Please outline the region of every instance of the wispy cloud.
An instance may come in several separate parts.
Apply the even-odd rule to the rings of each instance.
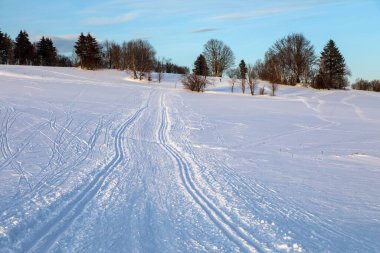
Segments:
[[[252,12],[248,12],[242,13],[241,12],[237,13],[230,13],[225,15],[217,16],[211,18],[212,21],[227,21],[231,20],[250,19],[261,18],[275,15],[284,14],[298,10],[305,9],[305,7],[296,7],[292,8],[288,7],[284,7],[282,8],[276,8],[260,9]]]
[[[263,18],[272,16],[277,15],[281,15],[301,11],[318,7],[325,5],[331,5],[344,4],[350,1],[346,0],[316,1],[312,0],[313,1],[305,1],[302,3],[296,3],[290,4],[274,7],[273,6],[265,8],[257,9],[253,11],[239,12],[234,12],[223,15],[211,17],[209,20],[219,22],[234,20],[250,19]]]
[[[218,30],[217,28],[202,28],[204,29],[199,29],[191,31],[193,33],[203,33],[212,32]]]
[[[132,12],[134,13],[128,13],[120,16],[112,17],[107,17],[91,18],[84,20],[83,24],[93,26],[99,26],[116,24],[120,24],[130,22],[130,21],[135,19],[138,15],[139,14]]]

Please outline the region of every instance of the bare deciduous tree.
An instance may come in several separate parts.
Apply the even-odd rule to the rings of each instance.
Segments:
[[[267,55],[266,59],[264,63],[264,68],[266,68],[263,74],[264,78],[265,79],[269,80],[267,75],[272,75],[267,68],[275,63],[278,65],[275,69],[279,72],[275,75],[281,79],[276,82],[281,83],[294,85],[300,82],[305,83],[311,83],[313,79],[313,68],[316,62],[316,58],[314,48],[309,41],[302,34],[298,34],[291,34],[281,39],[276,41],[274,45],[268,50]],[[268,64],[266,60],[273,61]],[[272,60],[275,59],[275,62]]]
[[[110,48],[111,67],[111,68],[116,69],[122,69],[122,50],[121,46],[117,44],[114,42],[112,42]]]
[[[222,42],[222,41],[214,39],[210,39],[204,46],[204,49],[203,54],[205,57],[209,66],[209,68],[212,72],[212,75],[216,77],[221,77],[224,71],[234,65],[235,58],[233,53],[231,49]]]
[[[116,43],[112,41],[105,40],[102,44],[102,49],[103,63],[104,67],[108,68],[109,69],[122,69],[122,50],[121,46]]]
[[[132,71],[134,79],[139,78],[141,81],[145,74],[150,72],[153,68],[155,55],[155,51],[152,46],[149,42],[145,40],[138,39],[130,41],[126,44],[125,55],[126,65],[126,69]]]
[[[233,68],[229,69],[228,69],[226,73],[227,75],[230,79],[229,82],[230,80],[231,86],[231,91],[233,94],[234,90],[234,86],[240,74],[240,73],[239,69]]]
[[[258,77],[258,66],[260,63],[259,61],[255,63],[255,65],[248,64],[247,71],[248,78],[248,82],[250,90],[252,97],[255,93],[255,90]]]
[[[166,58],[160,58],[155,61],[155,69],[154,67],[156,74],[157,72],[157,79],[159,83],[163,80],[164,76],[165,68],[165,62],[168,61],[164,59]]]
[[[278,89],[278,84],[276,83],[270,83],[271,91],[272,92],[272,96],[275,96],[275,93]]]

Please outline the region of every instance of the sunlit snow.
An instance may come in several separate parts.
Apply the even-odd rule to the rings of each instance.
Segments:
[[[131,80],[125,72],[113,70],[85,71],[74,68],[56,68],[0,65],[0,252],[271,252],[380,252],[380,93],[359,91],[317,90],[298,87],[280,86],[276,96],[242,95],[238,83],[231,95],[228,79],[215,79],[205,93],[192,93],[181,88],[180,76],[166,74],[163,83]]]

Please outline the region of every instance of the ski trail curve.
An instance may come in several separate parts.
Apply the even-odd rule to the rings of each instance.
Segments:
[[[36,231],[32,236],[22,243],[21,250],[23,252],[47,252],[52,247],[56,240],[72,223],[83,211],[88,203],[93,199],[103,185],[103,183],[114,168],[118,166],[124,158],[124,154],[122,142],[123,142],[123,135],[128,128],[142,113],[148,106],[150,98],[149,98],[147,103],[139,109],[119,127],[114,138],[115,140],[114,146],[115,150],[115,154],[110,162],[108,162],[85,188],[71,200],[69,200],[65,206],[54,212],[53,216],[40,227]]]
[[[251,235],[251,234],[241,227],[233,223],[228,215],[227,215],[210,201],[198,188],[193,181],[190,175],[190,171],[191,169],[189,163],[186,159],[176,147],[170,143],[168,135],[169,128],[168,127],[168,113],[164,101],[164,95],[161,95],[161,112],[162,110],[161,120],[158,132],[158,142],[164,149],[176,162],[178,166],[182,183],[195,202],[199,205],[214,224],[233,242],[243,251],[248,252],[263,252],[267,250],[267,248],[263,249],[263,247],[258,240]]]

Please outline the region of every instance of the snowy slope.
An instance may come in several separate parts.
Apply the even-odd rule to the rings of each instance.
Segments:
[[[180,76],[166,75],[166,81],[160,84],[134,81],[127,78],[125,72],[104,70],[95,72],[69,68],[56,68],[9,66],[0,65],[0,252],[380,252],[380,149],[380,94],[356,91],[325,91],[281,86],[277,97],[229,94],[228,80],[217,81],[202,95],[181,89]]]

